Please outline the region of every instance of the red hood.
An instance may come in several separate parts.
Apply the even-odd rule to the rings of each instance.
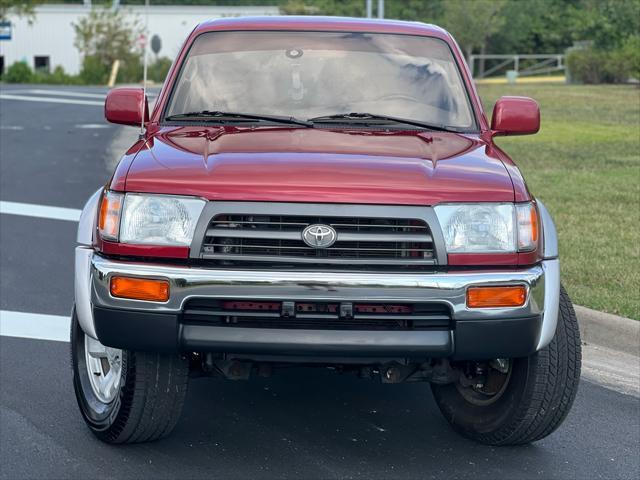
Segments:
[[[486,144],[476,137],[440,132],[387,132],[364,130],[340,131],[300,128],[173,127],[162,129],[153,135],[146,145],[136,156],[127,173],[125,187],[127,191],[193,195],[215,200],[315,202],[424,205],[458,201],[514,201],[514,190],[508,171],[497,156],[489,154]],[[122,179],[114,178],[114,184],[122,185]]]

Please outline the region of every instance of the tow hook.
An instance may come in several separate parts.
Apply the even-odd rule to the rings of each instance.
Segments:
[[[509,363],[508,359],[502,358],[498,358],[490,361],[489,365],[496,370],[500,372],[505,374],[508,372],[509,368]]]
[[[387,368],[384,374],[384,379],[386,383],[397,383],[399,382],[401,377],[401,373],[399,368],[394,366],[390,366],[392,367]]]

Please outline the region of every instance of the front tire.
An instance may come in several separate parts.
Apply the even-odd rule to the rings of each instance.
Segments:
[[[558,323],[554,338],[548,346],[528,357],[511,359],[508,364],[508,370],[494,374],[495,386],[490,395],[467,382],[462,386],[458,383],[442,385],[432,384],[432,390],[438,407],[454,429],[466,437],[487,445],[523,445],[542,439],[557,429],[563,421],[571,408],[577,392],[581,366],[581,344],[577,320],[571,301],[563,287],[561,287]]]
[[[167,436],[174,428],[179,418],[186,395],[189,369],[187,360],[180,356],[112,349],[106,348],[96,340],[90,338],[81,329],[74,308],[72,312],[71,331],[71,357],[73,373],[73,383],[77,401],[84,420],[90,429],[99,439],[108,443],[131,443],[151,441]]]

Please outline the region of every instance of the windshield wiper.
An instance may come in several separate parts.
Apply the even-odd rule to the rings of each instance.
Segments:
[[[456,131],[456,129],[448,126],[423,122],[415,120],[396,117],[386,115],[366,113],[342,113],[338,114],[315,117],[307,120],[315,123],[357,123],[371,125],[382,125],[391,123],[411,125],[431,130],[442,131]]]
[[[218,121],[222,122],[229,121],[247,121],[254,120],[299,125],[307,127],[313,127],[313,123],[309,121],[300,120],[293,117],[256,114],[234,112],[214,111],[202,110],[204,111],[182,113],[169,116],[164,119],[168,121],[183,120],[192,120],[199,119],[207,121]]]

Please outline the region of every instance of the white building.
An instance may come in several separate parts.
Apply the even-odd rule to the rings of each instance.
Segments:
[[[82,5],[66,5],[43,5],[36,8],[35,18],[30,25],[28,18],[20,17],[11,17],[10,39],[1,39],[9,33],[9,29],[5,27],[0,37],[0,73],[4,72],[8,66],[18,61],[24,61],[34,69],[38,68],[51,70],[60,64],[67,73],[77,74],[81,66],[81,55],[74,46],[75,35],[73,26],[80,18],[88,15],[91,7]],[[194,26],[204,20],[216,18],[235,16],[278,15],[279,11],[277,6],[153,6],[149,7],[148,27],[150,39],[154,34],[160,37],[162,45],[159,55],[173,59],[177,54],[183,42]],[[130,15],[137,15],[142,22],[145,18],[145,10],[143,6],[124,6],[120,9]]]

